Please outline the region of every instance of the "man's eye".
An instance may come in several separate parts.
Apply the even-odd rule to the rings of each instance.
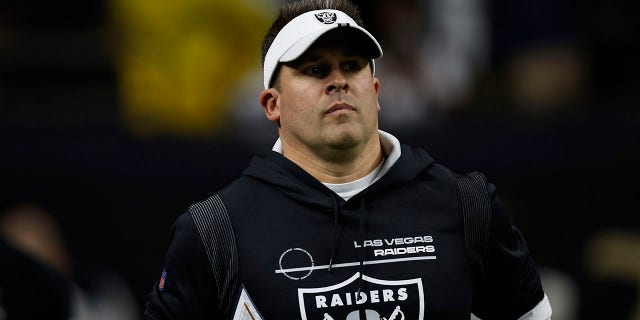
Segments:
[[[357,70],[358,68],[358,64],[355,62],[348,62],[343,65],[343,69],[349,71]]]
[[[319,66],[312,66],[307,69],[307,73],[311,75],[321,75],[322,73],[322,68]]]
[[[349,71],[356,71],[362,69],[365,64],[366,63],[356,60],[352,61],[349,61],[344,63],[342,67],[343,67],[344,70]]]

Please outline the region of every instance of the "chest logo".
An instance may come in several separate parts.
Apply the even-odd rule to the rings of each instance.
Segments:
[[[363,275],[362,280],[365,284],[360,283],[360,273],[355,273],[352,277],[340,283],[330,286],[318,288],[298,288],[298,298],[301,316],[303,320],[311,319],[334,320],[377,320],[381,319],[388,320],[405,320],[405,313],[408,319],[424,320],[424,294],[422,282],[420,278],[404,280],[381,280]],[[365,318],[361,318],[362,313]]]

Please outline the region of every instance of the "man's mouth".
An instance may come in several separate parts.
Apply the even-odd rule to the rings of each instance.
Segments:
[[[354,112],[357,110],[348,104],[344,103],[339,103],[334,105],[325,112],[326,115],[343,113]]]

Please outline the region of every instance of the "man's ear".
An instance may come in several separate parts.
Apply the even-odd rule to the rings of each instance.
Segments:
[[[279,99],[279,94],[280,94],[278,90],[274,88],[268,88],[263,91],[260,95],[260,103],[264,111],[267,118],[272,121],[276,121],[276,122],[280,120],[280,113],[278,101]]]
[[[378,78],[374,77],[373,80],[373,85],[376,92],[376,100],[378,101],[377,104],[377,110],[379,113],[380,109],[379,99],[380,87],[380,82]]]

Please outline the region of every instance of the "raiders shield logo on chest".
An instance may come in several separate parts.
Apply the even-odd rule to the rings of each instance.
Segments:
[[[377,279],[363,275],[360,280],[360,273],[356,273],[346,281],[330,286],[318,288],[298,288],[298,296],[301,318],[305,320],[424,320],[424,292],[421,278],[404,280],[385,280]]]

